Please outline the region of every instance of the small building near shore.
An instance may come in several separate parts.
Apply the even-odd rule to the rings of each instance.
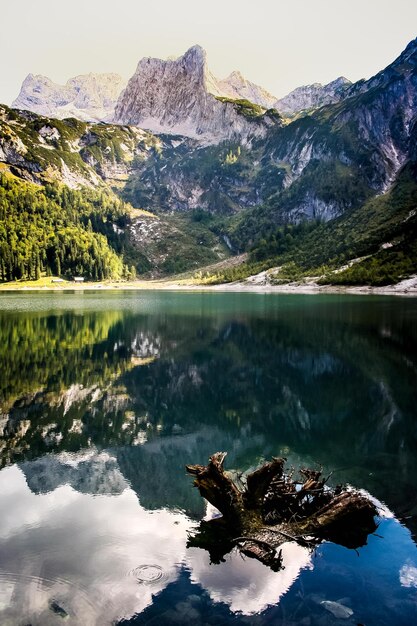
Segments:
[[[75,277],[73,278],[74,282],[79,283],[85,282],[84,281],[84,277]]]

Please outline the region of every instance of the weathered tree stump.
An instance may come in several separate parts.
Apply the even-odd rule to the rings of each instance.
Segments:
[[[207,549],[213,561],[218,562],[235,546],[246,555],[255,558],[276,570],[282,567],[280,546],[287,541],[294,541],[312,550],[325,539],[350,548],[358,548],[366,543],[368,535],[376,530],[375,516],[377,512],[375,505],[366,497],[354,490],[339,486],[334,489],[327,487],[321,471],[303,468],[299,470],[300,480],[293,480],[293,471],[286,475],[284,468],[286,459],[274,458],[245,477],[243,487],[239,487],[223,466],[227,452],[217,452],[211,456],[207,466],[189,465],[185,468],[194,478],[194,483],[202,496],[218,509],[223,516],[207,522],[201,522],[198,533],[190,539],[189,544]]]

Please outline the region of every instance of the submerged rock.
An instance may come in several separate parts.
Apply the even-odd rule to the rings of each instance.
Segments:
[[[353,610],[339,602],[325,600],[320,602],[320,605],[328,611],[335,617],[339,619],[347,619],[353,615]]]
[[[54,612],[57,615],[64,619],[68,619],[70,615],[66,612],[64,608],[59,605],[56,601],[52,601],[50,604],[50,610]]]

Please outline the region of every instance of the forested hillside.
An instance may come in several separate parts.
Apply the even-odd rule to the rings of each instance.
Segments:
[[[212,283],[233,282],[273,267],[280,267],[272,279],[278,284],[302,279],[306,276],[321,276],[321,282],[344,285],[368,284],[373,285],[393,284],[417,271],[417,163],[408,164],[401,172],[396,182],[388,192],[370,200],[355,210],[328,222],[324,223],[319,220],[297,224],[288,224],[274,228],[269,225],[264,236],[256,241],[250,251],[248,262],[229,270],[209,273],[204,278],[205,282]]]
[[[38,279],[42,273],[64,276],[80,275],[93,280],[128,277],[130,272],[123,261],[124,238],[122,228],[126,226],[128,216],[125,204],[115,196],[93,189],[77,191],[60,184],[50,184],[42,187],[22,181],[12,175],[2,173],[0,177],[0,240],[1,280]]]

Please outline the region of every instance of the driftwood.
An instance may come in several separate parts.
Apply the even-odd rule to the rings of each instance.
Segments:
[[[285,459],[276,457],[245,477],[243,485],[239,486],[229,473],[224,470],[223,464],[227,453],[217,452],[211,456],[207,466],[188,465],[185,470],[194,477],[194,483],[202,496],[218,509],[223,516],[207,522],[201,522],[198,533],[190,538],[189,545],[205,548],[210,552],[212,561],[218,562],[236,545],[243,554],[257,559],[275,570],[281,569],[282,565],[280,546],[287,541],[294,541],[312,550],[325,539],[355,549],[366,543],[368,535],[376,530],[375,516],[377,512],[375,505],[367,498],[356,491],[339,486],[334,489],[327,487],[321,471],[310,469],[299,469],[299,480],[293,479],[294,472],[284,473]]]

